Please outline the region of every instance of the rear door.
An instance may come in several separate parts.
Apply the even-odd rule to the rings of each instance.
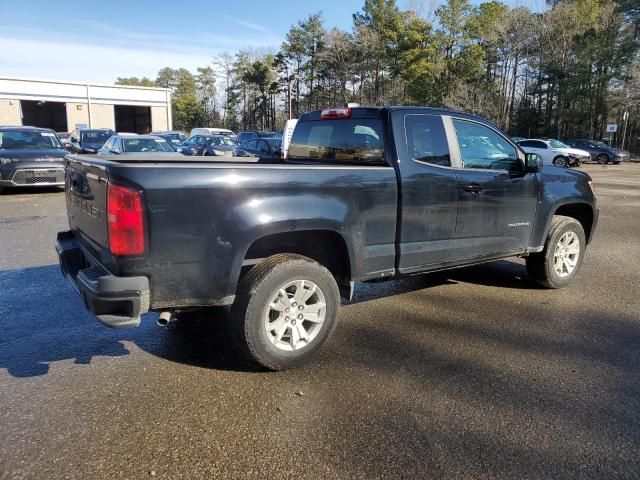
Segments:
[[[537,174],[524,173],[524,160],[516,147],[496,130],[483,123],[461,118],[450,118],[457,141],[460,166],[456,169],[458,200],[458,210],[452,259],[456,261],[479,257],[522,251],[528,247],[537,205]]]
[[[242,149],[246,152],[251,155],[258,155],[257,145],[258,141],[254,139],[245,142],[242,147]]]

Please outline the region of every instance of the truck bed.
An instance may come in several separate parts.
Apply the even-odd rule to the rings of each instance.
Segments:
[[[323,231],[332,232],[344,241],[353,260],[349,266],[351,280],[364,280],[392,274],[395,266],[395,244],[397,213],[397,175],[392,167],[306,165],[286,163],[264,164],[242,157],[227,157],[213,160],[209,157],[187,157],[182,161],[146,157],[69,155],[67,159],[67,207],[71,232],[86,254],[115,276],[144,276],[150,279],[150,309],[227,304],[233,301],[239,275],[254,245],[262,239],[285,232]],[[143,199],[147,250],[142,256],[120,257],[110,253],[107,223],[107,192],[110,185],[121,185],[140,191]]]

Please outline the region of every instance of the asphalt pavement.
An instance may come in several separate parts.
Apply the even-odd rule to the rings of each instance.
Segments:
[[[200,319],[157,328],[154,314],[147,315],[138,329],[108,330],[91,317],[59,272],[53,247],[56,232],[66,227],[63,192],[21,190],[0,195],[0,479],[249,478],[306,478],[533,479],[640,478],[640,163],[618,166],[584,166],[595,180],[601,213],[599,226],[579,277],[570,288],[554,291],[540,289],[528,279],[522,261],[516,259],[441,274],[417,276],[387,283],[357,285],[355,300],[342,307],[335,335],[308,367],[279,373],[262,372],[240,361],[223,325],[225,309],[212,310]]]

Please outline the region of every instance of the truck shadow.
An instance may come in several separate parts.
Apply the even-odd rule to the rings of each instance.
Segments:
[[[466,283],[483,286],[525,290],[532,289],[540,289],[541,287],[528,277],[524,264],[515,260],[502,260],[475,266],[439,272],[411,275],[395,280],[379,282],[360,283],[356,285],[353,299],[342,304],[350,305],[385,297],[391,296],[443,285],[453,285],[459,283]]]
[[[57,264],[39,267],[4,271],[0,271],[0,318],[3,326],[0,332],[0,374],[4,368],[12,377],[33,377],[48,374],[52,363],[61,361],[72,360],[77,364],[89,365],[93,358],[101,356],[114,357],[129,355],[128,342],[151,354],[171,361],[211,368],[239,371],[251,371],[255,368],[239,360],[232,342],[223,325],[225,312],[218,310],[208,311],[209,317],[186,322],[179,326],[162,329],[155,324],[156,314],[145,314],[139,328],[116,330],[102,326],[94,317],[87,313],[79,298],[61,275]]]
[[[206,368],[239,371],[261,371],[240,358],[226,327],[228,309],[209,309],[162,329],[155,325],[156,314],[146,314],[139,328],[116,330],[105,328],[86,312],[79,298],[61,275],[57,264],[39,267],[0,271],[0,316],[2,323],[0,338],[0,367],[15,377],[31,377],[48,374],[51,363],[71,359],[77,364],[88,365],[94,357],[102,356],[113,357],[129,355],[126,342],[131,342],[147,353],[175,362]],[[503,262],[501,267],[476,267],[460,272],[413,276],[390,282],[357,285],[354,299],[348,305],[459,282],[483,283],[487,285],[506,286],[523,272],[523,267]],[[529,284],[525,283],[519,288],[530,288]]]

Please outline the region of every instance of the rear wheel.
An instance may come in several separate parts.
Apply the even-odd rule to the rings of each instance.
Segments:
[[[597,162],[604,165],[604,164],[608,164],[609,160],[609,159],[608,155],[604,154],[599,154],[597,157]]]
[[[325,267],[304,256],[291,254],[278,254],[264,260],[250,270],[240,283],[237,297],[232,309],[231,329],[235,340],[242,352],[253,362],[273,370],[282,370],[304,364],[320,349],[335,329],[340,296],[337,285],[332,275]]]
[[[573,218],[564,216],[554,216],[552,222],[543,251],[526,257],[526,266],[529,275],[540,284],[548,288],[561,288],[568,285],[576,275],[583,261],[586,245],[586,238],[581,224]]]

